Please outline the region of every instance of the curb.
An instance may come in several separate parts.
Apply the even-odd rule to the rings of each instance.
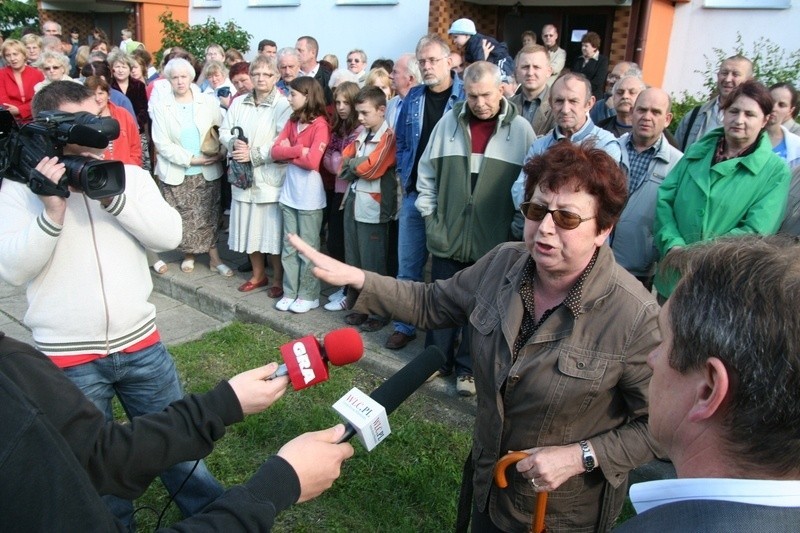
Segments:
[[[266,296],[266,289],[258,289],[249,293],[239,293],[236,288],[242,281],[241,276],[226,278],[213,273],[201,263],[196,263],[194,272],[190,274],[181,273],[179,263],[170,262],[168,271],[161,275],[151,273],[154,290],[224,322],[238,321],[265,325],[290,337],[297,338],[312,334],[320,338],[330,331],[346,326],[343,321],[346,312],[328,312],[319,308],[302,315],[274,310],[274,301]],[[357,365],[361,368],[380,377],[387,378],[395,373],[424,349],[424,335],[420,335],[403,350],[394,351],[385,348],[383,344],[390,331],[390,326],[377,332],[361,334],[364,342],[364,355]],[[437,379],[422,386],[419,390],[441,402],[455,419],[465,424],[463,428],[471,431],[476,409],[476,399],[457,396],[454,380]],[[326,295],[335,291],[329,287],[323,291]]]

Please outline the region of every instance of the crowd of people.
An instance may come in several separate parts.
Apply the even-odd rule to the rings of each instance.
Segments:
[[[523,33],[523,48],[512,59],[505,44],[478,32],[470,19],[458,19],[450,26],[451,43],[435,33],[421,37],[414,51],[369,63],[365,50],[350,50],[342,66],[308,34],[286,48],[264,38],[250,63],[238,52],[210,43],[201,59],[178,47],[166,50],[159,68],[129,29],[115,47],[99,29],[84,48],[74,32],[64,37],[56,21],[44,22],[42,32],[2,42],[0,103],[23,125],[49,109],[115,118],[121,133],[102,151],[67,145],[66,151],[125,163],[126,192],[99,201],[36,195],[21,184],[4,181],[0,194],[0,277],[14,284],[30,284],[28,322],[37,345],[110,421],[110,398],[117,394],[130,417],[159,411],[182,396],[179,379],[156,328],[148,267],[162,275],[170,268],[157,253],[179,249],[183,274],[192,275],[198,255],[207,255],[211,271],[232,278],[235,269],[223,262],[216,247],[227,216],[228,248],[248,257],[237,269],[251,274],[237,289],[244,294],[262,288],[278,311],[303,314],[321,306],[321,280],[338,288],[323,306],[364,331],[377,331],[394,321],[385,347],[400,351],[424,328],[427,342],[445,352],[445,363],[430,379],[455,377],[458,394],[478,397],[477,426],[464,470],[458,523],[472,522],[473,531],[520,531],[528,529],[537,493],[549,492],[547,531],[605,531],[612,528],[627,493],[628,471],[653,459],[681,452],[667,429],[647,430],[654,372],[690,374],[704,365],[721,375],[751,371],[733,355],[712,351],[707,362],[656,361],[666,346],[686,351],[686,320],[709,276],[729,274],[714,254],[738,249],[725,238],[791,232],[798,227],[800,162],[798,92],[790,80],[767,87],[753,78],[753,62],[738,54],[720,63],[711,100],[687,113],[671,135],[672,102],[665,90],[647,85],[637,64],[621,61],[610,69],[597,33],[583,35],[580,55],[568,69],[555,24]],[[147,481],[160,473],[186,517],[227,496],[194,450],[174,456],[177,465],[154,464]],[[315,439],[327,476],[312,482],[314,496],[331,483],[352,448],[335,442],[338,429]],[[99,294],[85,332],[58,323],[58,313],[85,298],[67,290],[76,283]],[[525,450],[507,490],[493,485],[493,465],[509,450]],[[295,484],[294,502],[305,493],[308,465],[287,451],[289,467],[270,465]],[[118,518],[131,524],[130,491],[109,484],[106,503]],[[753,239],[741,241],[780,262],[783,243]],[[35,171],[56,182],[66,170],[56,158],[44,158]],[[275,401],[287,385],[283,382],[237,395],[265,394],[258,411]],[[225,390],[223,425],[247,414]],[[712,274],[685,266],[714,259]],[[709,418],[728,416],[718,404],[706,408]],[[119,363],[136,366],[136,372],[118,374]],[[672,406],[661,396],[660,422]],[[98,228],[96,238],[81,230],[83,224]],[[219,504],[223,515],[238,506]],[[143,393],[156,384],[162,395]]]

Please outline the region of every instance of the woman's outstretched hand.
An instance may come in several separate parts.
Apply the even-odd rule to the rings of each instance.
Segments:
[[[316,250],[295,234],[290,234],[288,237],[290,244],[301,254],[310,260],[314,267],[312,271],[316,277],[325,282],[334,286],[343,286],[347,285],[357,290],[362,290],[365,279],[365,274],[363,270],[346,264],[339,261]]]

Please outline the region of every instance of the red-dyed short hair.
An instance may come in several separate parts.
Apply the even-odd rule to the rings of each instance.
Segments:
[[[627,200],[627,180],[618,163],[605,152],[594,147],[592,143],[575,144],[566,140],[553,145],[541,155],[531,158],[523,168],[526,176],[525,191],[525,199],[529,200],[538,186],[543,190],[556,192],[565,188],[570,188],[575,191],[583,191],[595,197],[598,205],[596,217],[599,232],[611,227],[617,222]]]

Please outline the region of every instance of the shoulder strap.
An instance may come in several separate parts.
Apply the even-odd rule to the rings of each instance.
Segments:
[[[701,106],[696,106],[692,111],[690,115],[686,130],[681,144],[681,151],[685,152],[688,141],[689,134],[700,110]]]

